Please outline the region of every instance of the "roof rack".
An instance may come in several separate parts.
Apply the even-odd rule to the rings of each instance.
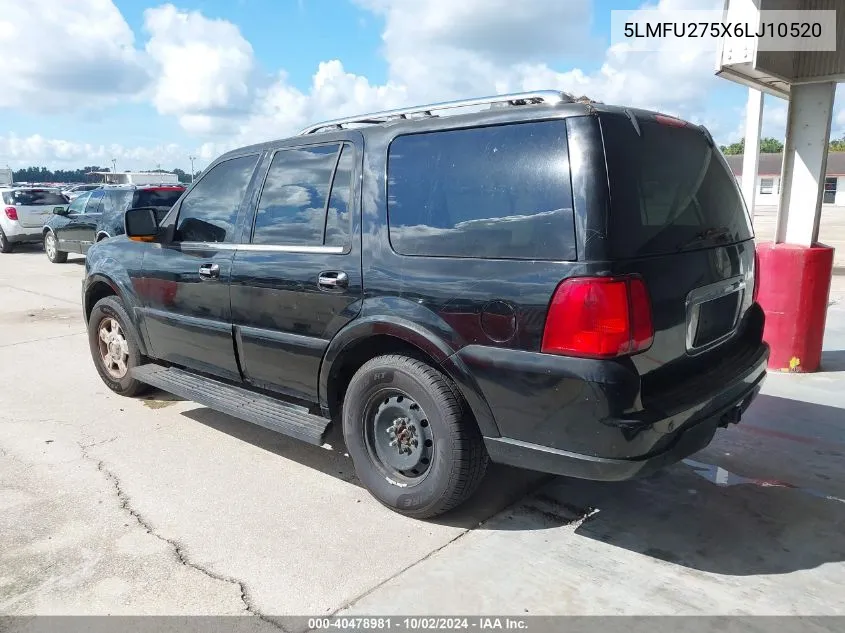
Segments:
[[[377,124],[386,122],[393,119],[406,119],[412,115],[421,115],[425,117],[435,116],[432,112],[456,108],[489,105],[515,106],[522,105],[543,104],[554,105],[560,103],[575,103],[577,99],[568,93],[552,90],[537,90],[539,91],[505,94],[478,98],[459,100],[385,111],[336,119],[314,124],[302,130],[298,135],[308,135],[326,128],[343,129],[343,125],[356,124]]]

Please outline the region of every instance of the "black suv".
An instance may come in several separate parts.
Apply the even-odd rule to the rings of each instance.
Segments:
[[[96,189],[87,191],[77,196],[65,209],[55,208],[54,215],[43,227],[42,234],[45,252],[52,263],[65,263],[69,252],[86,254],[92,244],[124,233],[124,214],[129,208],[152,208],[161,220],[186,189],[180,185],[122,185],[114,186],[104,185]]]
[[[381,503],[420,519],[443,513],[472,495],[490,461],[579,478],[621,480],[652,471],[707,446],[717,429],[736,422],[757,394],[765,375],[768,348],[762,339],[764,316],[755,299],[755,248],[748,212],[726,162],[705,128],[656,113],[577,100],[559,92],[540,91],[366,115],[319,124],[285,140],[242,148],[219,157],[160,222],[145,209],[126,213],[127,235],[91,248],[82,289],[94,363],[106,384],[117,393],[133,396],[150,385],[319,446],[331,422],[340,425],[358,477]],[[474,105],[475,111],[443,116],[447,109]]]

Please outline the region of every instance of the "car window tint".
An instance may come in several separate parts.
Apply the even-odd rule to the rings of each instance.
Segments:
[[[104,190],[95,190],[90,194],[84,212],[86,214],[101,212],[102,203],[102,199],[104,195]]]
[[[260,198],[255,220],[252,240],[254,244],[322,245],[325,220],[325,207],[330,185],[332,173],[336,163],[339,144],[281,150],[274,155]]]
[[[67,200],[60,193],[47,190],[19,190],[13,192],[12,200],[11,204],[23,206],[61,206],[67,204]]]
[[[350,201],[351,196],[352,174],[354,170],[355,148],[347,143],[342,149],[333,181],[329,202],[326,221],[325,245],[332,246],[346,246],[349,241],[351,230]]]
[[[460,257],[575,260],[575,230],[565,121],[546,121],[399,136],[391,143],[388,155],[388,217],[390,242],[400,254]]]
[[[649,120],[640,120],[636,130],[627,116],[606,115],[601,118],[602,132],[605,148],[611,204],[609,219],[609,240],[613,257],[628,258],[658,255],[751,239],[754,233],[736,180],[718,150],[697,125],[680,127]]]
[[[254,154],[232,159],[219,163],[206,173],[181,203],[177,224],[175,237],[176,241],[219,242],[233,242],[238,211],[258,159],[258,155]]]
[[[169,210],[178,200],[185,189],[175,188],[173,189],[146,189],[136,191],[132,206],[135,207],[153,207],[159,210],[165,209]]]
[[[84,212],[84,209],[90,195],[90,194],[86,192],[80,195],[72,201],[68,207],[69,212],[78,214]]]

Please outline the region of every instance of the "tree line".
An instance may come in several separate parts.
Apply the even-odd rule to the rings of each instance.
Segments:
[[[13,178],[15,182],[45,183],[50,182],[73,183],[82,183],[90,181],[86,174],[92,172],[110,172],[111,168],[96,166],[87,166],[77,169],[68,170],[62,169],[50,170],[43,166],[31,166],[26,168],[13,171]],[[192,175],[180,169],[176,168],[171,170],[158,169],[149,171],[156,172],[177,174],[180,183],[189,183]],[[200,171],[193,175],[198,176]]]
[[[783,143],[777,139],[770,137],[761,138],[760,145],[760,153],[779,153],[783,151],[784,147]],[[740,155],[744,153],[744,138],[739,141],[728,145],[721,145],[722,152],[727,155]],[[837,139],[831,140],[829,144],[829,151],[834,152],[845,152],[845,134],[841,138]]]

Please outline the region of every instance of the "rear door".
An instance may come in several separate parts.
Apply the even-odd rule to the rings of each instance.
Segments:
[[[249,224],[234,259],[231,285],[232,317],[241,367],[245,380],[253,385],[305,400],[317,401],[318,374],[323,353],[334,334],[354,317],[360,309],[362,286],[359,218],[360,192],[352,175],[360,172],[362,143],[356,134],[353,141],[339,141],[278,149],[272,156],[260,193],[254,218]]]
[[[648,399],[660,385],[666,386],[709,370],[730,355],[741,342],[745,316],[753,304],[755,252],[751,222],[735,180],[723,156],[703,129],[671,118],[650,114],[603,113],[600,117],[607,164],[610,201],[607,250],[616,272],[637,274],[644,278],[651,298],[655,330],[654,346],[633,358],[644,377],[643,398]]]
[[[28,228],[35,228],[43,226],[53,215],[53,209],[58,206],[67,207],[68,202],[59,192],[47,189],[22,189],[11,192],[12,204],[17,210],[18,218],[21,226]]]

